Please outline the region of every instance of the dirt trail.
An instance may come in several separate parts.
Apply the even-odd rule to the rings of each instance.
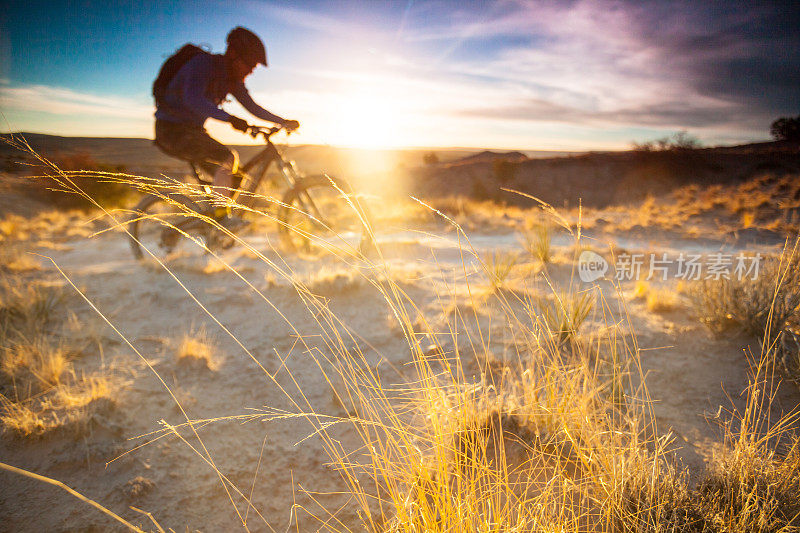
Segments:
[[[69,240],[70,249],[46,251],[66,274],[148,360],[194,420],[245,414],[265,406],[292,411],[313,409],[319,413],[343,416],[343,407],[334,400],[321,372],[329,367],[312,349],[327,350],[313,309],[304,305],[288,281],[237,246],[222,256],[265,296],[256,295],[237,277],[206,257],[192,252],[169,263],[185,290],[164,270],[133,261],[122,235],[110,232],[94,238]],[[239,519],[215,472],[190,448],[175,437],[130,439],[184,420],[166,390],[141,359],[73,292],[66,303],[86,327],[96,329],[102,350],[91,346],[77,364],[88,371],[104,365],[116,374],[121,384],[113,406],[95,416],[92,433],[76,438],[56,434],[33,442],[4,437],[0,443],[1,460],[56,478],[136,522],[145,522],[129,505],[150,511],[165,528],[213,531],[232,530]],[[655,315],[637,301],[628,306],[642,352],[642,361],[661,431],[675,430],[679,456],[688,467],[699,468],[719,438],[707,417],[733,402],[740,406],[749,368],[741,350],[754,339],[714,339],[683,308],[666,315]],[[197,430],[217,466],[245,493],[253,492],[253,502],[264,520],[236,499],[251,531],[283,530],[297,522],[300,531],[315,530],[324,514],[314,501],[333,509],[345,504],[338,473],[330,465],[319,438],[306,439],[312,428],[302,417],[283,420],[220,420]],[[313,291],[330,299],[331,310],[356,334],[369,365],[382,368],[389,383],[410,379],[403,367],[410,359],[405,339],[390,325],[389,310],[381,295],[341,259],[289,257],[286,266]],[[58,490],[0,472],[0,530],[109,530],[108,519]],[[384,238],[389,265],[421,308],[435,307],[440,297],[431,281],[442,277],[443,269],[464,273],[460,251],[450,241],[409,233]],[[217,340],[222,365],[216,370],[182,366],[174,357],[176,339],[191,328],[203,325]],[[518,246],[518,236],[477,235],[472,240],[478,252]],[[346,423],[331,430],[347,449],[360,443]],[[792,408],[800,404],[797,390],[784,386],[778,407]],[[297,399],[299,386],[309,403],[294,407],[281,388]],[[345,506],[338,519],[355,523],[355,508]],[[264,251],[270,260],[283,264],[277,252]],[[48,276],[57,279],[59,275],[43,261]],[[209,313],[230,330],[228,334],[210,318]],[[152,443],[123,456],[149,439]],[[263,239],[252,238],[255,246],[263,247]],[[652,243],[642,243],[642,248],[651,251]]]

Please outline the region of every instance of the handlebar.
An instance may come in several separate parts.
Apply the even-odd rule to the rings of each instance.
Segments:
[[[256,138],[260,135],[262,135],[266,141],[269,141],[271,136],[280,131],[284,129],[284,126],[276,126],[269,128],[265,128],[260,126],[252,125],[248,125],[247,132],[252,138]],[[287,135],[289,135],[295,130],[290,130],[286,129]]]

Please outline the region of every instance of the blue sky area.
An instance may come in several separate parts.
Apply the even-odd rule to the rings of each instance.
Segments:
[[[163,59],[184,42],[204,43],[221,53],[227,31],[240,24],[260,34],[268,46],[270,69],[259,68],[246,82],[255,99],[272,112],[302,121],[298,142],[359,146],[462,146],[533,149],[614,149],[686,129],[709,145],[767,139],[769,125],[776,117],[800,114],[800,10],[795,3],[679,2],[619,0],[535,1],[272,2],[254,0],[242,2],[7,2],[0,17],[0,130],[43,132],[62,135],[152,137],[151,83]],[[228,125],[208,121],[209,130],[226,142],[244,142]],[[226,109],[243,117],[245,112],[232,102]]]

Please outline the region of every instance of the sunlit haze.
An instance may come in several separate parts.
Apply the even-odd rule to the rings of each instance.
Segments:
[[[185,42],[206,43],[216,52],[223,52],[226,32],[241,24],[261,35],[267,44],[270,67],[258,69],[246,82],[255,100],[273,113],[300,120],[303,126],[292,142],[370,148],[445,146],[557,150],[618,149],[685,129],[708,145],[767,140],[769,124],[778,116],[798,113],[798,14],[783,3],[638,2],[593,0],[566,2],[517,0],[490,2],[314,2],[180,3],[20,2],[8,5],[2,20],[0,90],[3,131],[29,131],[72,136],[152,137],[151,83],[165,57]],[[249,142],[227,124],[209,120],[206,125],[211,134],[228,143]],[[237,104],[224,106],[230,113],[248,117]]]

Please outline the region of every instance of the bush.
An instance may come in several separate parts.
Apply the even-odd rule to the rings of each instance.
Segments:
[[[773,337],[796,320],[800,304],[800,258],[793,256],[787,260],[771,257],[764,259],[758,278],[704,280],[690,290],[690,295],[701,321],[716,333],[721,333],[733,326],[741,328],[746,333],[756,336],[764,335],[766,328],[770,327]]]
[[[645,152],[658,151],[691,150],[701,148],[702,144],[699,139],[689,134],[684,130],[675,133],[671,136],[641,143],[633,142],[631,147],[635,151],[641,151]]]
[[[117,175],[126,171],[126,167],[121,165],[111,165],[96,161],[90,153],[81,151],[70,153],[55,152],[47,159],[51,164],[44,167],[40,190],[38,194],[44,201],[66,209],[74,208],[83,209],[89,208],[93,205],[75,189],[82,191],[104,207],[117,207],[127,205],[135,195],[135,190],[131,185],[124,183]]]
[[[796,332],[800,326],[800,257],[795,250],[787,251],[782,258],[770,257],[763,261],[757,278],[705,280],[690,288],[688,293],[700,320],[715,333],[719,334],[732,329],[739,329],[748,334],[763,340],[763,347],[774,361],[781,364],[789,375],[796,378],[800,377],[800,355]]]
[[[777,140],[792,141],[800,141],[800,114],[796,117],[782,117],[776,120],[771,124],[770,131],[771,135]]]
[[[423,155],[423,163],[426,165],[434,165],[439,163],[440,161],[436,153],[434,152],[429,152]]]

